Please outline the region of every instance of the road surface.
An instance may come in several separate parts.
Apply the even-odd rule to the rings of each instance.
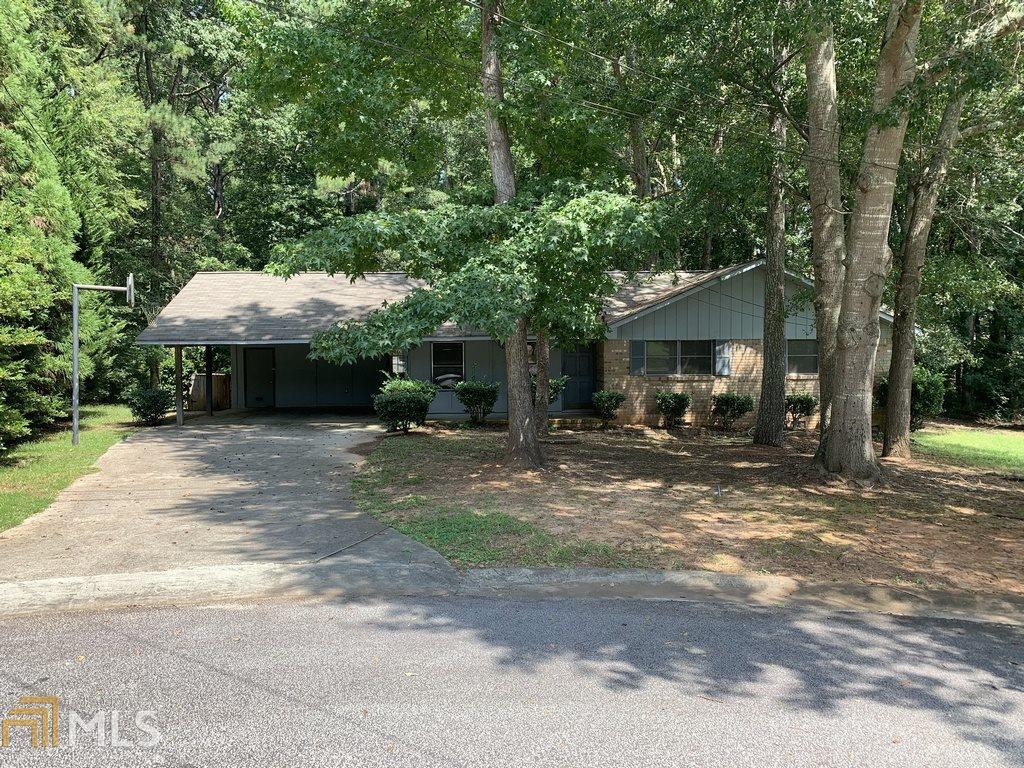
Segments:
[[[0,758],[1,766],[273,766],[581,766],[959,766],[1024,765],[1024,630],[1004,626],[878,616],[844,617],[697,603],[600,600],[517,601],[476,598],[406,598],[358,602],[258,603],[7,618],[0,620],[0,705],[5,713],[25,694],[59,697],[57,748],[30,748],[28,728],[14,728]],[[110,745],[113,711],[117,710],[119,747]],[[71,731],[71,711],[94,728]],[[104,745],[99,745],[99,723],[105,724]]]

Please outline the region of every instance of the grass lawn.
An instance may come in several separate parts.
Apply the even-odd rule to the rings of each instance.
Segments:
[[[1006,470],[1024,475],[1024,431],[982,428],[950,428],[934,427],[914,433],[913,441],[916,446],[931,455],[944,460],[986,468]]]
[[[442,498],[415,493],[417,488],[428,484],[424,475],[407,471],[423,448],[425,434],[384,438],[353,481],[353,491],[360,507],[400,532],[435,549],[457,567],[540,566],[568,567],[587,566],[618,568],[641,568],[651,566],[650,560],[640,551],[623,552],[608,544],[594,542],[576,537],[554,535],[485,503],[468,506],[447,503]],[[441,453],[458,454],[465,458],[483,458],[470,447],[467,453],[460,452],[467,444],[431,442],[431,447]]]
[[[46,508],[60,492],[78,477],[92,470],[95,461],[112,445],[132,432],[128,407],[116,405],[82,407],[80,441],[77,447],[72,446],[70,429],[52,432],[34,441],[17,446],[0,464],[0,531],[13,527],[32,515]]]
[[[441,552],[460,567],[530,565],[634,567],[705,570],[741,574],[773,573],[818,583],[839,582],[1024,596],[1024,484],[1008,476],[923,454],[909,461],[886,462],[884,482],[871,489],[824,481],[810,465],[816,442],[812,435],[792,435],[783,449],[756,448],[746,437],[636,429],[555,433],[543,471],[509,471],[504,463],[504,435],[497,430],[435,429],[381,439],[358,473],[353,487],[359,505],[386,523]]]

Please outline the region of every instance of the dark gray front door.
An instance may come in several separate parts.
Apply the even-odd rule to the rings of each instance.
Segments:
[[[596,383],[595,378],[594,349],[592,346],[580,349],[568,350],[562,350],[562,374],[570,377],[563,394],[563,410],[580,410],[590,408],[592,404],[592,398]]]
[[[245,348],[244,353],[244,374],[245,408],[258,408],[275,407],[275,354],[273,348]]]

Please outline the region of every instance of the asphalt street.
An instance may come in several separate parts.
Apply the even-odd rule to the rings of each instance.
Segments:
[[[0,755],[1,766],[246,766],[587,766],[969,766],[1024,765],[1024,630],[1000,625],[877,616],[840,616],[695,603],[610,600],[517,601],[476,598],[407,598],[357,602],[305,603],[283,602],[33,616],[0,619],[0,706],[6,714],[25,694],[59,697],[58,747],[29,747],[30,728],[13,726]]]

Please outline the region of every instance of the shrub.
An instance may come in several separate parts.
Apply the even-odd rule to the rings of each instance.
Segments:
[[[790,424],[790,428],[794,430],[802,428],[807,420],[817,411],[819,400],[814,396],[810,394],[791,394],[786,396],[785,401],[786,412],[789,418]]]
[[[459,382],[455,385],[454,390],[457,399],[468,411],[471,423],[479,425],[484,423],[488,415],[492,412],[499,393],[500,386],[499,382],[493,382],[472,379]]]
[[[658,391],[655,396],[656,409],[664,416],[666,428],[670,429],[679,424],[690,406],[692,399],[688,393],[665,391]]]
[[[942,413],[945,394],[945,379],[942,373],[933,372],[919,365],[914,365],[911,393],[911,430],[916,431],[922,428],[926,420],[934,418]],[[888,395],[888,380],[883,380],[879,386],[878,404],[881,409],[886,407]]]
[[[570,377],[567,374],[559,377],[549,379],[548,403],[551,404],[556,401],[567,385]],[[531,375],[531,389],[532,399],[536,401],[536,377]]]
[[[412,425],[422,426],[425,422],[430,405],[437,393],[437,386],[429,382],[390,376],[383,384],[380,391],[373,399],[374,408],[379,418],[389,432],[401,431],[407,433]]]
[[[136,388],[129,394],[128,405],[137,423],[148,425],[154,425],[159,424],[163,417],[172,406],[172,397],[169,391],[161,388]]]
[[[598,391],[593,394],[593,406],[598,416],[602,423],[602,428],[608,428],[615,417],[617,411],[625,401],[625,393],[617,391],[607,390]]]
[[[724,429],[731,429],[735,421],[753,411],[754,405],[753,397],[749,395],[742,395],[735,393],[722,393],[712,397],[712,417],[716,423]]]

